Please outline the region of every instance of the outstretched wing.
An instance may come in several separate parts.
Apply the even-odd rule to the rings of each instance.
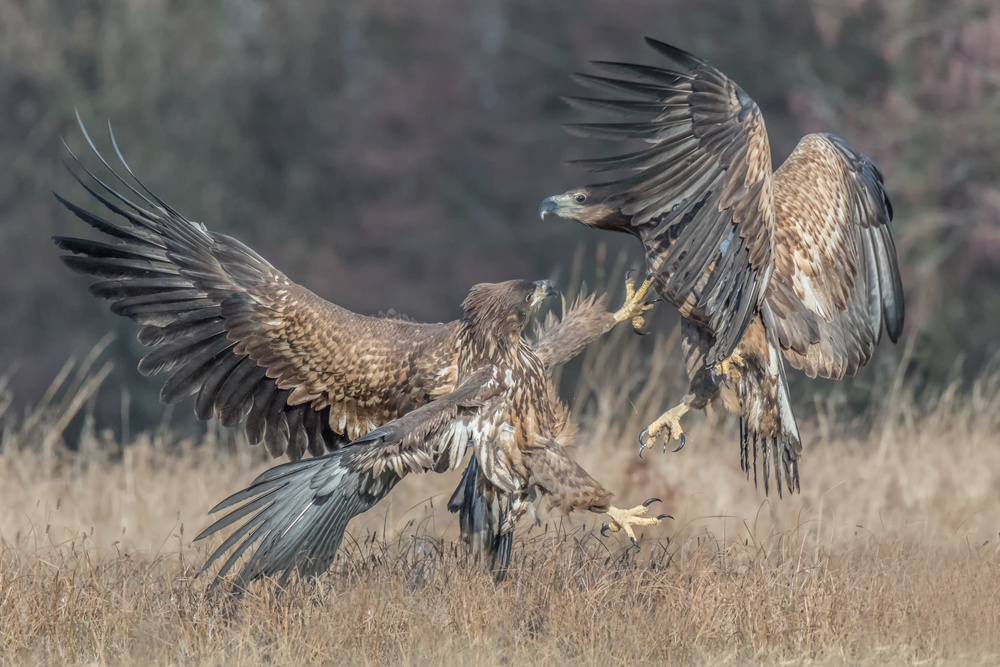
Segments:
[[[869,159],[848,147],[844,141],[832,135],[814,134],[805,136],[775,175],[776,228],[775,269],[766,295],[770,313],[768,326],[776,331],[783,352],[792,365],[810,375],[837,379],[854,373],[869,360],[884,328],[894,343],[901,333],[904,319],[904,299],[891,229],[892,207],[883,187],[883,175]]]
[[[189,221],[135,181],[135,187],[114,171],[86,138],[108,170],[143,204],[136,204],[98,179],[70,154],[86,175],[73,173],[86,190],[119,218],[107,220],[56,195],[58,200],[89,225],[113,238],[110,243],[57,236],[56,245],[74,254],[62,257],[70,268],[99,278],[90,293],[114,301],[110,309],[143,325],[137,338],[154,349],[138,364],[142,374],[170,373],[160,396],[169,405],[195,394],[195,412],[201,420],[217,415],[226,427],[243,423],[250,443],[264,442],[273,456],[301,457],[307,449],[315,455],[334,448],[454,388],[452,326],[442,324],[424,325],[396,319],[365,317],[340,308],[292,282],[259,255],[235,239],[208,231],[202,224]]]
[[[484,368],[466,380],[454,391],[372,431],[353,442],[351,446],[325,456],[280,465],[262,473],[248,488],[230,496],[211,510],[212,514],[243,502],[196,536],[197,541],[242,520],[247,519],[209,556],[204,569],[235,546],[216,576],[216,584],[251,546],[258,545],[241,570],[236,585],[239,590],[256,577],[280,574],[282,586],[293,570],[304,576],[319,574],[330,567],[350,519],[373,506],[409,472],[441,471],[456,467],[463,458],[470,440],[476,437],[480,421],[491,417],[480,413],[481,406],[500,391],[501,384],[493,379],[491,368]]]
[[[605,304],[607,295],[587,294],[585,287],[571,303],[562,297],[562,313],[560,317],[549,311],[544,323],[535,325],[533,350],[544,365],[546,372],[549,376],[559,367],[580,354],[587,345],[612,329],[615,325],[614,313],[608,311]]]
[[[577,161],[597,171],[628,170],[625,177],[589,188],[597,199],[629,216],[645,246],[651,268],[660,274],[656,287],[663,297],[716,338],[708,361],[711,365],[730,354],[758,309],[771,268],[773,226],[772,169],[768,138],[759,108],[739,86],[712,66],[679,49],[648,38],[650,46],[688,70],[684,72],[641,65],[601,62],[596,65],[626,78],[577,75],[578,83],[617,94],[613,99],[567,98],[576,107],[622,116],[626,122],[572,125],[570,130],[582,135],[613,139],[642,139],[653,145],[640,151],[615,157]]]

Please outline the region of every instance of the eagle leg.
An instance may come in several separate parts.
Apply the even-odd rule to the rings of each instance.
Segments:
[[[647,277],[637,290],[634,282],[627,274],[625,285],[626,291],[625,304],[613,315],[616,324],[630,319],[634,330],[638,333],[643,333],[641,330],[645,323],[643,314],[653,307],[653,303],[645,301],[646,295],[653,281],[653,277]]]
[[[678,405],[664,413],[641,432],[639,436],[639,456],[642,457],[643,450],[648,447],[650,442],[655,441],[662,433],[664,453],[671,438],[676,438],[679,442],[679,446],[672,451],[677,452],[683,448],[686,442],[686,438],[680,423],[680,419],[691,407],[685,402]]]
[[[665,518],[674,518],[668,514],[661,514],[654,518],[644,516],[648,510],[649,505],[655,502],[660,502],[658,498],[650,498],[642,504],[630,509],[621,509],[611,506],[606,513],[613,519],[610,523],[603,526],[601,530],[601,535],[607,537],[607,531],[617,532],[623,529],[637,550],[639,547],[633,528],[634,526],[657,525]]]

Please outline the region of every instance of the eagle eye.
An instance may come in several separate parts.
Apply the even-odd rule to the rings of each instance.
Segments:
[[[586,201],[586,195],[582,193],[577,193],[574,198],[577,203],[582,203]]]

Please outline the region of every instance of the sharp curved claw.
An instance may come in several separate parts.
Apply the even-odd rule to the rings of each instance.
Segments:
[[[652,497],[643,502],[642,505],[644,507],[649,507],[652,503],[657,502],[662,502],[660,498]]]
[[[643,451],[648,445],[648,428],[644,428],[640,433],[638,438],[639,442],[639,458],[642,458]]]
[[[653,332],[647,331],[643,331],[639,329],[634,329],[634,330],[637,335],[644,336],[650,335]]]
[[[637,550],[637,551],[641,549],[640,548],[635,537],[630,537],[631,541],[633,545]]]
[[[633,271],[634,270],[630,269],[626,271],[625,276],[625,280],[628,281]]]
[[[673,450],[674,453],[679,452],[684,447],[686,443],[686,439],[684,434],[682,433],[679,438],[679,444],[677,448]]]
[[[608,537],[607,531],[609,530],[610,526],[609,524],[603,524],[600,533],[602,537]]]
[[[664,513],[657,516],[657,520],[662,520],[666,518],[673,520],[674,518],[672,515]]]

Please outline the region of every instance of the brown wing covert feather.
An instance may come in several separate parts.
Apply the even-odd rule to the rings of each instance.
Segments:
[[[587,294],[585,289],[571,302],[567,302],[565,297],[562,298],[562,316],[557,316],[550,312],[542,325],[536,326],[532,348],[545,367],[549,375],[557,368],[577,356],[589,344],[612,329],[616,323],[613,313],[607,310],[606,305],[607,295]]]
[[[871,161],[832,135],[813,134],[805,136],[775,175],[776,231],[775,269],[767,294],[770,316],[768,326],[774,328],[783,351],[790,364],[810,375],[837,379],[854,373],[870,359],[884,328],[893,342],[899,338],[904,317],[904,300],[891,229],[892,207],[884,190],[881,172]]]
[[[454,387],[454,324],[415,324],[396,319],[362,317],[328,302],[292,282],[247,246],[233,238],[208,231],[203,225],[186,219],[134,180],[135,185],[115,173],[83,132],[101,162],[143,205],[136,204],[101,181],[70,152],[79,169],[73,173],[83,187],[117,217],[105,219],[57,196],[79,218],[113,239],[108,243],[58,236],[55,243],[72,254],[62,258],[70,268],[99,278],[90,293],[113,301],[111,310],[140,324],[139,341],[154,348],[138,365],[143,374],[171,373],[161,391],[161,399],[168,405],[195,395],[195,412],[201,420],[216,415],[226,427],[243,423],[250,443],[264,442],[271,455],[288,454],[291,459],[332,449]]]

